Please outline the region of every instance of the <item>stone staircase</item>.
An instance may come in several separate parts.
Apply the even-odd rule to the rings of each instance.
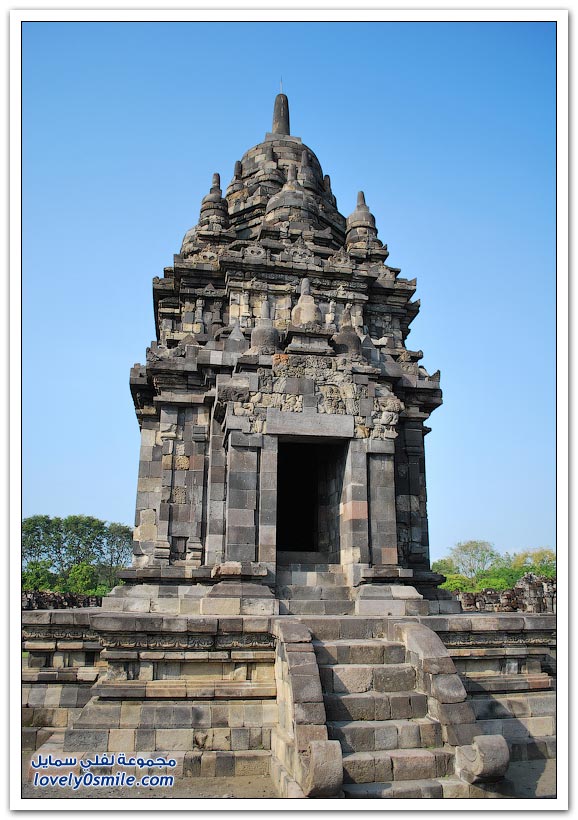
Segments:
[[[282,567],[278,569],[276,595],[279,600],[279,614],[312,615],[353,615],[355,608],[355,602],[351,597],[352,587],[348,586],[340,565],[323,563],[319,564],[293,564],[290,569]]]
[[[342,746],[344,777],[343,790],[347,798],[443,798],[443,786],[439,779],[453,774],[453,753],[442,747],[441,723],[427,716],[427,696],[415,691],[415,671],[412,665],[405,663],[405,647],[401,644],[379,639],[314,640],[325,706],[329,738],[338,740]]]
[[[501,693],[477,693],[470,699],[481,733],[497,733],[506,738],[511,751],[512,762],[529,760],[552,759],[556,757],[556,695],[555,691],[536,691]]]

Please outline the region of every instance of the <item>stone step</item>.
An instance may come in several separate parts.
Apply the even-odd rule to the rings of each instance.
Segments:
[[[270,772],[271,754],[269,750],[251,750],[229,751],[199,750],[188,751],[169,749],[160,751],[156,749],[147,749],[137,754],[127,752],[124,756],[128,759],[135,757],[156,760],[160,755],[167,760],[173,759],[177,766],[158,766],[143,768],[119,763],[117,754],[111,752],[108,756],[116,761],[111,765],[91,766],[92,773],[102,775],[121,772],[138,777],[144,773],[160,775],[169,774],[178,777],[241,777],[266,775]],[[32,756],[32,760],[37,760],[40,754],[45,758],[51,753],[53,759],[63,759],[68,756],[63,748],[63,738],[53,738],[45,744]],[[41,769],[42,774],[63,775],[71,771],[81,775],[84,771],[77,762],[75,766],[63,768],[50,767]],[[88,758],[94,759],[95,751],[88,746],[83,750],[78,750],[74,756],[78,761]],[[30,764],[23,774],[30,782],[38,771]]]
[[[312,615],[330,615],[334,616],[343,615],[352,615],[355,607],[355,602],[342,600],[313,600],[281,599],[279,602],[279,614]]]
[[[415,688],[415,669],[409,664],[385,664],[381,665],[369,664],[336,664],[331,666],[319,665],[319,669],[322,688],[324,693],[358,693],[372,691],[385,693],[406,691]]]
[[[98,678],[101,670],[97,667],[88,667],[55,668],[53,667],[31,668],[30,667],[22,669],[21,676],[22,683],[50,683],[88,685],[93,684]]]
[[[466,690],[472,694],[486,692],[500,693],[521,692],[555,689],[555,680],[545,673],[489,674],[468,674],[461,677]]]
[[[342,721],[351,720],[382,720],[420,718],[426,716],[428,707],[426,695],[412,691],[402,691],[390,693],[368,692],[351,694],[337,693],[323,695],[328,720]]]
[[[138,752],[150,752],[193,751],[204,752],[269,751],[271,746],[271,727],[254,727],[176,728],[172,727],[160,728],[155,724],[149,727],[131,728],[78,728],[66,729],[64,737],[64,752],[78,753],[88,749],[98,753],[121,748]]]
[[[95,698],[82,711],[74,723],[74,729],[118,730],[133,729],[143,730],[154,729],[172,730],[191,729],[201,732],[211,729],[226,729],[232,731],[238,727],[261,729],[275,726],[278,722],[278,706],[276,700],[221,700],[217,701],[195,700],[176,700],[114,701]]]
[[[414,749],[438,746],[442,744],[441,724],[434,720],[427,717],[414,720],[393,720],[329,721],[327,725],[329,739],[339,740],[344,752],[362,752],[385,751],[399,749]]]
[[[541,717],[527,717],[496,719],[477,719],[476,724],[480,734],[502,734],[508,742],[530,737],[550,737],[556,734],[555,718],[551,716],[543,716]]]
[[[556,716],[556,694],[552,691],[537,691],[539,692],[517,693],[502,695],[475,697],[470,701],[477,719],[497,719],[521,717],[531,717]]]
[[[435,780],[412,780],[410,781],[364,783],[362,784],[344,784],[343,789],[346,799],[417,799],[438,799],[443,798],[443,786]]]
[[[140,681],[103,681],[96,684],[91,691],[102,699],[122,700],[129,699],[167,699],[171,700],[190,699],[224,700],[241,699],[239,700],[274,698],[276,694],[276,686],[275,682],[215,680],[197,681],[182,679],[172,680]]]
[[[323,572],[335,575],[343,575],[343,568],[341,564],[337,563],[336,564],[323,562],[317,563],[308,563],[297,562],[289,564],[277,564],[277,574],[282,573],[317,572]]]
[[[48,727],[21,726],[21,746],[22,750],[34,750],[40,747],[51,737],[54,732],[54,728]]]
[[[383,639],[387,634],[387,623],[383,617],[371,616],[350,615],[342,618],[331,616],[303,616],[299,619],[311,630],[314,640],[329,641],[340,639]]]
[[[341,573],[319,572],[303,572],[287,573],[279,570],[276,575],[276,583],[278,587],[285,586],[300,586],[306,588],[317,586],[322,587],[347,587],[345,576]]]
[[[271,758],[271,751],[248,750],[250,751],[191,751],[186,753],[183,766],[183,777],[229,777],[265,775],[269,773]]]
[[[288,585],[278,585],[276,591],[277,598],[285,599],[289,598],[303,600],[350,600],[351,589],[346,586],[315,586],[309,587],[301,585],[290,584]]]
[[[342,639],[333,641],[314,641],[313,643],[318,663],[325,665],[346,664],[380,664],[401,663],[405,662],[405,648],[402,644],[376,639],[372,640],[354,639]]]
[[[548,736],[550,737],[532,737],[520,738],[509,741],[512,761],[525,761],[551,759],[557,758],[557,748],[556,737]]]
[[[454,759],[453,752],[441,748],[427,749],[402,749],[387,751],[343,753],[344,783],[386,783],[394,781],[428,780],[436,777],[443,777],[453,773],[453,765]]]

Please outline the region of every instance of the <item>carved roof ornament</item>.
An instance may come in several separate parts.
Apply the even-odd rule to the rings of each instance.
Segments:
[[[220,183],[220,174],[214,173],[212,179],[212,184],[209,192],[202,200],[198,225],[187,232],[182,242],[181,255],[186,258],[193,256],[198,249],[200,234],[220,234],[227,231],[230,226],[227,200],[223,198]]]
[[[210,192],[202,199],[199,223],[199,227],[203,226],[212,229],[220,228],[225,229],[229,227],[228,205],[226,199],[223,198],[220,183],[220,174],[214,173],[212,179],[212,184]]]
[[[288,168],[286,181],[280,191],[269,199],[265,211],[265,222],[272,223],[286,219],[290,222],[296,220],[306,208],[309,203],[310,197],[304,190],[297,179],[297,173],[295,164],[291,163]]]
[[[323,236],[323,244],[329,243],[334,249],[343,244],[345,237],[345,219],[339,212],[330,185],[329,178],[325,179],[319,162],[313,151],[302,143],[301,138],[290,135],[289,105],[286,95],[280,93],[275,100],[271,132],[267,133],[263,141],[247,151],[235,169],[234,177],[227,190],[230,225],[235,233],[254,240],[265,233],[269,237],[273,236],[272,231],[281,229],[280,222],[304,225]]]
[[[304,149],[301,156],[301,163],[298,174],[298,179],[302,186],[313,190],[316,190],[317,186],[315,176],[310,164],[308,152]]]
[[[243,251],[243,255],[245,258],[260,259],[265,259],[267,256],[267,251],[262,245],[253,244],[245,247]]]
[[[181,254],[184,256],[188,256],[191,262],[199,264],[209,264],[214,268],[219,268],[219,254],[216,248],[209,246],[199,248],[196,244],[192,253],[186,254]]]
[[[361,340],[353,327],[351,313],[351,304],[347,303],[342,313],[340,323],[340,331],[332,337],[333,346],[337,355],[350,356],[357,358],[361,357]]]
[[[231,352],[243,353],[248,349],[249,344],[242,330],[238,319],[237,319],[230,334],[224,343],[224,351]]]
[[[345,248],[342,247],[336,252],[327,259],[327,263],[332,266],[339,267],[348,267],[352,269],[352,261],[350,257]]]
[[[306,263],[314,260],[314,255],[304,240],[302,235],[300,235],[290,248],[289,253],[292,260],[299,263]]]
[[[377,238],[377,231],[375,223],[375,218],[366,204],[364,191],[358,192],[356,208],[346,221],[346,246],[348,250],[353,248],[360,249],[382,248],[382,244]]]
[[[271,143],[265,143],[263,151],[263,160],[257,173],[256,178],[260,187],[260,191],[266,195],[277,192],[285,183],[285,177],[282,170],[278,165],[276,157]]]
[[[261,316],[251,334],[251,346],[247,354],[272,355],[280,350],[280,335],[278,331],[274,326],[270,314],[270,306],[268,298],[264,298],[261,307]]]
[[[242,164],[240,161],[236,161],[234,167],[234,171],[233,178],[227,188],[226,195],[227,199],[239,191],[243,190],[245,186],[244,185],[242,177]]]
[[[315,302],[314,298],[311,294],[311,288],[309,279],[305,277],[301,280],[300,289],[300,296],[296,306],[292,309],[291,316],[292,324],[297,327],[321,323],[321,313]]]

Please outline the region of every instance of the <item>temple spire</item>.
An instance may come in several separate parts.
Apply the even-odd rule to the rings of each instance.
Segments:
[[[288,99],[285,94],[280,93],[276,96],[275,100],[273,116],[272,131],[273,134],[289,135],[290,131],[289,108]]]

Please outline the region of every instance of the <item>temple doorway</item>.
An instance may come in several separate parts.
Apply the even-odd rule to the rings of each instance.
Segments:
[[[346,451],[345,444],[341,442],[301,441],[279,441],[277,488],[277,560],[279,564],[302,563],[340,563],[340,507]]]

